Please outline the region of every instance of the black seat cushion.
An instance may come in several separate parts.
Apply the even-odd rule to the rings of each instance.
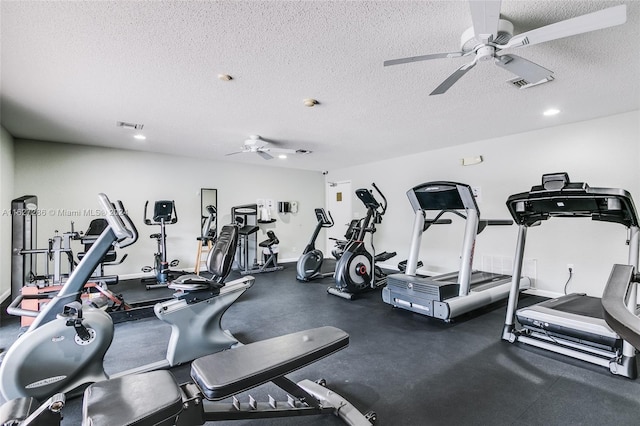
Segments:
[[[335,327],[325,326],[264,340],[202,357],[192,362],[190,375],[208,400],[219,400],[270,381],[276,378],[287,374],[348,346],[350,336],[342,330]]]
[[[182,402],[181,391],[172,374],[164,369],[135,375],[129,375],[118,378],[92,384],[85,390],[83,404],[83,426],[125,426],[174,425],[173,420],[180,412],[182,408]]]
[[[238,226],[234,225],[224,225],[214,245],[208,254],[206,262],[207,271],[211,273],[212,277],[208,279],[201,276],[192,274],[180,276],[169,285],[169,288],[182,291],[195,291],[221,288],[224,281],[231,271],[237,246],[239,233]]]
[[[207,258],[207,270],[217,278],[218,282],[223,282],[230,272],[235,254],[238,240],[239,230],[236,225],[224,225],[221,230],[216,241]]]

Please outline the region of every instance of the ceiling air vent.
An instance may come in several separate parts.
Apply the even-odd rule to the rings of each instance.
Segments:
[[[130,129],[139,130],[143,129],[144,125],[142,124],[131,123],[129,122],[117,121],[116,124],[117,127],[127,128]]]
[[[518,88],[522,88],[526,87],[529,83],[524,79],[520,78],[516,79],[508,80],[510,81],[508,82],[514,85],[514,86]]]

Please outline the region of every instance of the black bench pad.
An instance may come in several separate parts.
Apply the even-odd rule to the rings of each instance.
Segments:
[[[346,347],[349,342],[349,335],[342,330],[335,327],[325,326],[260,341],[202,357],[192,362],[191,369],[191,376],[206,398],[210,400],[219,400],[270,381],[276,378],[287,374]]]
[[[164,369],[140,374],[132,375],[95,383],[88,387],[85,391],[83,403],[83,426],[132,426],[174,424],[171,420],[180,413],[182,406],[182,395],[179,387],[172,374]]]

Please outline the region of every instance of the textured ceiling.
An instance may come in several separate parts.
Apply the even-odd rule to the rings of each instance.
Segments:
[[[428,150],[640,109],[640,1],[502,1],[502,17],[513,21],[515,34],[618,4],[627,4],[627,24],[510,51],[554,71],[555,81],[521,91],[505,82],[514,76],[491,63],[480,63],[442,96],[427,95],[468,58],[442,59],[383,68],[383,60],[458,50],[460,34],[472,24],[468,2],[458,1],[336,1],[203,1],[193,2],[155,1],[46,2],[1,1],[1,124],[16,138],[77,143],[176,154],[234,162],[316,170],[329,170]],[[266,161],[254,154],[224,155],[238,150],[250,134],[258,134],[284,148],[313,150],[312,154]],[[116,127],[117,120],[144,124],[145,141],[135,141],[131,130]],[[563,110],[561,114],[551,118],[540,115],[550,105]],[[305,98],[315,98],[321,103],[311,109],[302,105]],[[234,76],[227,83],[216,77],[223,72]]]

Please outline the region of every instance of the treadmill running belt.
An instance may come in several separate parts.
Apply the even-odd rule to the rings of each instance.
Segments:
[[[573,314],[587,316],[593,318],[604,319],[603,309],[600,298],[589,296],[582,294],[572,294],[555,299],[542,303],[547,307],[552,308],[556,310]]]

